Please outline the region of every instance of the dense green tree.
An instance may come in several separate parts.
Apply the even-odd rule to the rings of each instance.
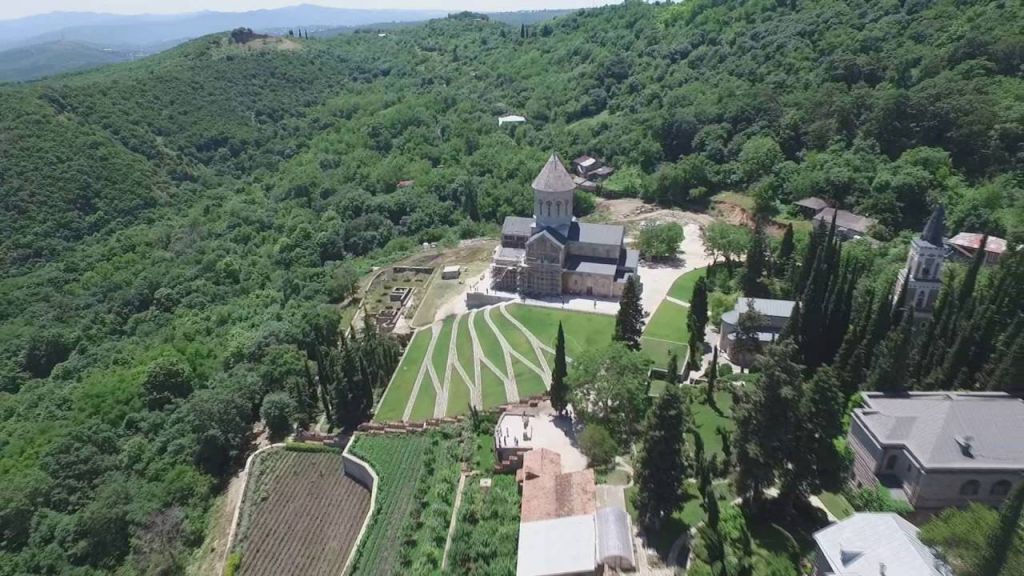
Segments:
[[[593,422],[602,425],[624,446],[635,438],[641,426],[647,406],[648,379],[649,361],[641,354],[631,350],[621,343],[614,343],[605,348],[588,350],[574,360],[568,379],[574,411],[585,422]]]
[[[638,278],[632,274],[627,280],[620,300],[619,309],[617,313],[613,340],[622,342],[632,350],[639,350],[644,324],[644,313],[640,297],[640,288]]]
[[[563,414],[569,402],[569,389],[566,381],[567,369],[565,347],[565,338],[562,323],[559,322],[555,345],[554,363],[551,379],[550,394],[552,406],[559,414]]]
[[[712,408],[716,407],[715,394],[718,377],[718,347],[716,346],[713,351],[712,359],[706,374],[706,378],[705,403]]]
[[[792,261],[795,249],[794,232],[792,224],[787,224],[774,259],[773,272],[776,278],[783,279],[787,278],[793,265]]]
[[[635,244],[641,255],[649,259],[656,260],[675,257],[683,238],[683,228],[678,223],[672,222],[663,223],[644,226],[638,234]]]
[[[664,392],[656,401],[646,419],[637,460],[636,473],[637,492],[635,505],[639,518],[643,525],[657,530],[663,523],[683,502],[683,482],[686,475],[684,432],[688,425],[681,392],[677,387],[667,387]]]
[[[1022,512],[1024,512],[1024,484],[1019,484],[1003,504],[1000,513],[998,524],[984,551],[976,573],[978,576],[990,574],[996,575],[1003,574],[1009,564],[1014,562],[1011,557],[1015,543],[1019,550],[1024,544],[1021,537],[1022,527]]]
[[[733,262],[749,250],[751,242],[751,234],[745,227],[731,225],[724,222],[717,221],[710,224],[703,229],[703,238],[707,253],[712,257],[712,266],[721,257],[724,261],[727,268],[731,268]]]
[[[767,290],[763,282],[763,277],[767,268],[767,239],[760,218],[756,223],[746,255],[744,269],[741,278],[741,287],[746,297],[763,297],[767,296]]]
[[[597,424],[587,424],[580,433],[579,439],[580,449],[594,468],[605,468],[611,465],[619,451],[617,444],[607,429]]]
[[[192,377],[190,368],[180,357],[172,356],[166,356],[160,358],[148,367],[142,381],[142,389],[146,402],[147,407],[152,410],[156,410],[179,398],[184,398],[192,392]]]
[[[666,368],[666,382],[670,385],[674,385],[678,383],[679,376],[678,355],[674,352],[670,352]]]
[[[286,392],[274,392],[266,396],[263,400],[260,412],[261,416],[272,438],[280,438],[291,431],[292,421],[296,408],[294,401]]]
[[[904,315],[898,328],[890,333],[881,344],[875,355],[871,368],[864,386],[867,390],[871,390],[891,393],[899,393],[910,389],[909,374],[909,369],[913,332],[913,315],[908,313]]]

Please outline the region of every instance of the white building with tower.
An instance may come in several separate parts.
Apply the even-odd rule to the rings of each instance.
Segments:
[[[895,294],[906,292],[904,304],[914,313],[915,318],[931,317],[941,288],[941,271],[947,252],[943,239],[944,229],[944,209],[940,204],[931,215],[920,235],[912,240],[906,267],[899,273]]]

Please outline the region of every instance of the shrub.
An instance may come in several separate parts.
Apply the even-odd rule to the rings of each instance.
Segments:
[[[721,323],[721,315],[734,308],[739,298],[739,293],[730,294],[716,291],[711,293],[709,298],[710,310],[710,318],[712,325],[717,328]]]
[[[581,450],[587,457],[592,465],[596,467],[606,467],[611,465],[618,452],[618,447],[608,430],[597,424],[588,424],[581,433],[579,440]]]
[[[228,557],[224,569],[223,576],[235,576],[241,564],[241,555],[237,552],[233,552]]]
[[[901,514],[909,514],[913,509],[909,504],[893,499],[888,490],[883,485],[853,490],[847,490],[844,495],[855,510],[862,512],[891,512]]]
[[[272,437],[280,437],[288,433],[291,428],[291,421],[296,409],[295,403],[287,393],[283,392],[274,392],[265,396],[261,408],[261,416],[265,423]]]
[[[284,448],[285,450],[297,452],[316,453],[336,453],[340,452],[340,448],[320,443],[310,442],[287,442]]]

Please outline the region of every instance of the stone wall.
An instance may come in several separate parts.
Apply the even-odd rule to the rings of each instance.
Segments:
[[[515,298],[505,295],[488,294],[483,292],[468,292],[466,295],[466,302],[467,308],[472,309],[484,307],[514,301]]]

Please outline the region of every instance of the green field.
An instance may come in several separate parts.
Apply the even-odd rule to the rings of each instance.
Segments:
[[[541,343],[554,349],[558,324],[562,322],[566,343],[566,352],[570,357],[580,354],[585,350],[606,346],[614,332],[615,318],[609,315],[556,309],[518,304],[508,305],[509,313],[530,330]]]
[[[697,387],[691,390],[690,405],[694,423],[698,430],[704,443],[706,456],[709,458],[716,453],[721,459],[722,455],[722,444],[721,439],[717,432],[717,427],[722,427],[730,432],[735,431],[735,424],[732,417],[733,402],[731,392],[727,390],[715,390],[715,403],[718,411],[704,403],[704,387]]]
[[[414,384],[420,368],[425,358],[431,335],[429,330],[420,330],[413,338],[375,414],[375,419],[379,421],[394,421],[401,420],[408,400],[412,392]]]
[[[379,478],[376,506],[366,533],[359,547],[352,571],[353,575],[400,574],[425,574],[440,573],[441,557],[459,476],[459,453],[457,436],[451,439],[441,432],[416,434],[379,436],[357,436],[352,448],[353,453],[371,465]]]
[[[674,352],[678,355],[680,364],[685,361],[689,336],[686,320],[688,309],[678,304],[665,300],[659,306],[655,313],[648,321],[641,341],[642,349],[657,366],[666,366],[669,355]]]
[[[606,345],[610,340],[614,325],[614,316],[513,304],[507,309],[542,343],[554,348],[558,322],[562,322],[565,330],[568,355],[580,354],[583,350]],[[547,389],[546,378],[514,355],[511,366],[507,366],[500,341],[484,317],[485,310],[474,313],[472,320],[483,354],[502,373],[501,377],[484,364],[480,365],[481,399],[486,409],[508,402],[502,377],[509,371],[515,376],[520,398],[543,394]],[[400,420],[404,413],[421,365],[427,358],[426,352],[433,328],[426,328],[416,333],[375,417],[378,422]],[[471,314],[460,315],[457,336],[454,328],[456,317],[445,318],[439,329],[437,341],[430,359],[439,380],[443,381],[450,359],[450,343],[455,336],[455,352],[470,379],[476,378],[472,340],[469,328]],[[544,369],[527,335],[497,309],[490,309],[490,317],[512,350],[520,354],[538,369]],[[451,416],[469,412],[470,390],[453,366],[445,414]],[[412,422],[433,418],[437,394],[428,376],[421,383],[410,414]],[[543,351],[549,366],[553,363],[553,353]]]
[[[691,298],[694,285],[700,277],[705,277],[707,273],[707,268],[699,268],[683,274],[674,282],[668,293],[668,296],[685,302],[689,302]]]

